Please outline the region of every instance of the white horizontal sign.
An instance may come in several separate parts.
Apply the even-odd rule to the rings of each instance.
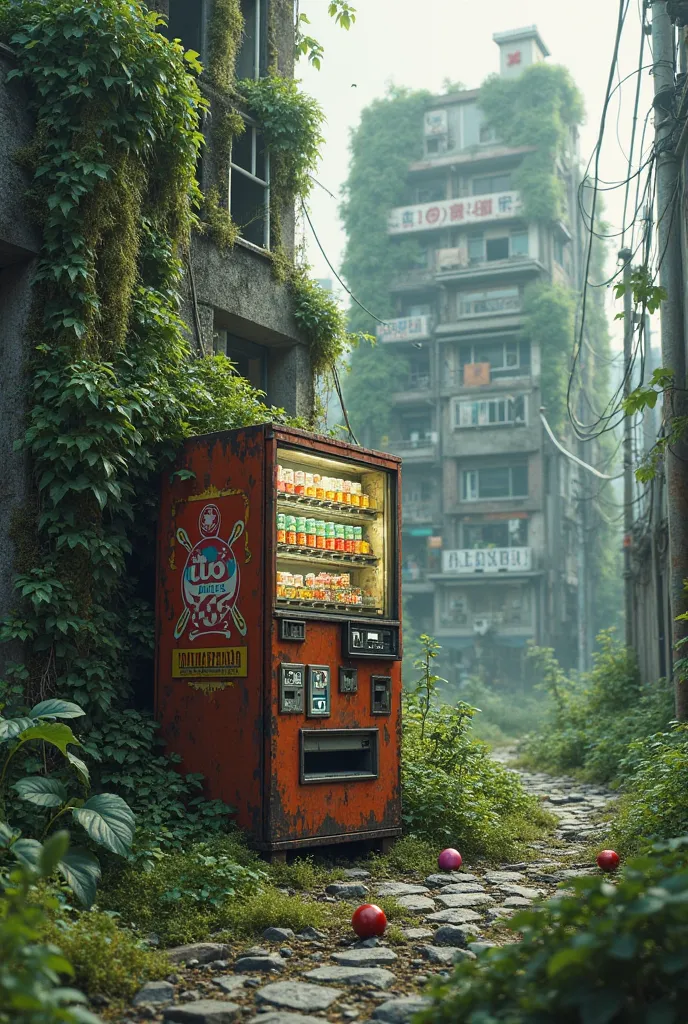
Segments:
[[[442,569],[444,573],[451,574],[476,573],[517,572],[529,571],[531,567],[531,547],[512,547],[510,548],[464,549],[444,551],[442,558]]]
[[[443,228],[449,226],[456,226],[512,218],[519,215],[521,210],[520,194],[514,191],[479,196],[445,200],[422,204],[395,208],[391,211],[388,221],[388,234],[398,234]]]
[[[377,324],[377,337],[380,342],[397,342],[423,340],[430,338],[430,317],[426,315],[393,319],[383,324]]]

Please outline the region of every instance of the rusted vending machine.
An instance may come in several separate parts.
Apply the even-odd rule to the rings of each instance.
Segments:
[[[275,424],[189,438],[163,483],[159,525],[158,559],[156,707],[168,749],[181,755],[183,771],[204,774],[207,794],[235,807],[237,824],[249,831],[257,848],[274,852],[358,840],[383,841],[400,834],[401,619],[400,570],[400,459]]]

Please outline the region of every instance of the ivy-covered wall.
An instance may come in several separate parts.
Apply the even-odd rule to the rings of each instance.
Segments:
[[[193,234],[209,237],[206,201],[195,178],[207,128],[217,96],[248,105],[275,149],[280,198],[285,204],[302,195],[320,143],[318,107],[275,71],[240,94],[231,79],[238,37],[237,2],[217,1],[213,28],[208,84],[196,59],[162,35],[160,17],[135,0],[0,0],[0,41],[12,48],[15,64],[3,89],[14,102],[27,105],[34,126],[32,139],[18,156],[31,184],[23,208],[34,218],[39,249],[30,316],[17,325],[15,349],[26,348],[25,385],[26,423],[14,423],[17,443],[29,475],[29,495],[13,517],[15,576],[11,611],[0,624],[2,652],[22,650],[0,682],[0,701],[12,715],[50,694],[73,700],[86,710],[84,742],[95,786],[105,781],[142,813],[151,842],[166,841],[172,821],[176,831],[213,828],[226,821],[227,808],[193,802],[200,778],[181,779],[156,749],[155,728],[146,710],[152,689],[154,557],[159,480],[185,436],[283,418],[223,357],[203,354],[192,326],[181,318]],[[293,266],[288,252],[278,247],[275,258],[249,253],[272,273],[271,286],[288,294],[291,320],[303,331],[315,373],[328,366],[348,342],[345,319],[339,308],[308,280],[307,269]]]
[[[387,231],[388,210],[404,201],[408,163],[422,155],[422,117],[429,92],[391,88],[385,97],[375,101],[363,111],[361,121],[351,138],[351,162],[341,212],[347,235],[347,242],[342,269],[348,284],[361,303],[382,319],[393,313],[391,285],[396,274],[409,265],[418,244],[410,238],[391,245]],[[351,353],[350,372],[345,383],[345,397],[352,422],[361,442],[377,446],[388,431],[392,392],[406,379],[406,361],[382,345],[372,346],[364,340]],[[353,329],[375,335],[375,320],[354,304],[350,311],[350,323]]]

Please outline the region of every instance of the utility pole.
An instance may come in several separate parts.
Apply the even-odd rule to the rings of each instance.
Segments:
[[[652,0],[652,25],[656,167],[657,223],[658,252],[660,256],[659,281],[669,297],[661,304],[661,338],[663,366],[673,372],[673,387],[666,392],[664,414],[667,433],[670,437],[675,420],[683,414],[685,406],[686,368],[684,342],[682,260],[680,237],[682,210],[679,161],[675,148],[676,119],[674,114],[676,100],[674,30],[667,11],[666,0]],[[688,576],[688,446],[682,441],[667,447],[665,458],[669,538],[671,629],[673,651],[688,634],[688,623],[676,619],[686,606],[684,583]],[[673,669],[677,719],[688,721],[688,686]]]
[[[624,506],[624,535],[623,544],[624,568],[625,646],[629,649],[633,647],[633,592],[631,566],[631,549],[633,525],[633,474],[632,441],[633,417],[627,413],[624,420],[623,456]],[[626,247],[619,251],[619,258],[623,261],[624,305],[624,364],[623,395],[625,400],[630,394],[632,389],[631,373],[632,369],[633,309],[631,289],[631,265],[632,251]]]

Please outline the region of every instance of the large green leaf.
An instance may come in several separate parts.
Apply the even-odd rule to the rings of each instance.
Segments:
[[[59,807],[68,800],[68,792],[60,780],[38,776],[22,778],[12,786],[23,799],[42,807]]]
[[[43,844],[39,862],[41,873],[44,877],[49,877],[53,872],[63,857],[67,855],[69,844],[69,833],[65,830],[60,830],[49,837]]]
[[[18,735],[22,741],[33,740],[42,740],[56,746],[66,757],[68,744],[81,745],[74,736],[70,727],[62,723],[44,722],[25,729]]]
[[[53,718],[69,719],[83,716],[86,712],[76,703],[54,698],[40,702],[28,713],[32,719]]]
[[[11,842],[17,834],[13,828],[9,826],[6,822],[0,821],[0,848],[5,848],[9,846]]]
[[[11,845],[11,852],[23,865],[34,869],[38,868],[42,851],[42,844],[37,840],[25,838],[19,838]]]
[[[95,900],[97,885],[101,875],[100,865],[96,857],[85,849],[75,848],[68,851],[58,863],[57,868],[63,876],[79,901],[86,907],[90,907]]]
[[[14,738],[27,729],[34,725],[33,719],[26,717],[12,719],[0,719],[0,741],[9,740]]]
[[[84,827],[90,838],[115,853],[125,856],[129,853],[135,828],[135,817],[128,805],[122,798],[114,794],[105,793],[93,796],[81,807],[73,809],[72,813],[75,819]]]
[[[72,765],[74,767],[82,782],[87,786],[90,782],[90,775],[89,770],[84,761],[69,751],[67,751],[66,757]]]

